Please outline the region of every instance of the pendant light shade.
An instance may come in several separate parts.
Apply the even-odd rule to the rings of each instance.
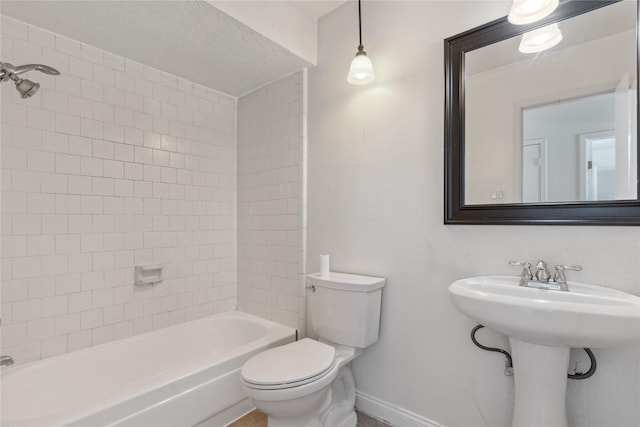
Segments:
[[[372,82],[375,78],[375,76],[372,63],[370,59],[367,55],[362,44],[362,32],[361,9],[360,0],[358,0],[358,10],[359,32],[359,41],[358,50],[354,59],[352,60],[349,72],[347,78],[348,83],[356,85],[363,85]]]
[[[557,23],[552,24],[523,34],[519,47],[519,51],[523,53],[537,53],[551,48],[560,43],[563,37]]]
[[[375,78],[372,62],[371,61],[364,51],[361,44],[355,57],[352,61],[348,75],[347,81],[352,84],[357,85],[363,85],[372,82]]]
[[[559,0],[514,0],[508,15],[508,21],[513,24],[518,25],[525,25],[539,20],[551,14],[559,5]]]

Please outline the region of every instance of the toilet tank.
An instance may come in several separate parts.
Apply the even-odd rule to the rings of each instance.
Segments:
[[[352,347],[364,348],[376,342],[379,336],[380,313],[382,288],[385,284],[385,278],[364,276],[344,273],[331,272],[328,277],[320,277],[319,273],[307,275],[307,287],[314,287],[309,290],[309,308],[313,329],[319,337],[334,343]]]

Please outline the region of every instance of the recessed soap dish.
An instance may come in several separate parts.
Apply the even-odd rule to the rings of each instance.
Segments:
[[[147,266],[135,266],[134,276],[136,285],[154,285],[159,283],[163,281],[163,265],[149,265]]]

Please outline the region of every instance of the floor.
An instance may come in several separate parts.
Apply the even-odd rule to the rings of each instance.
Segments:
[[[267,427],[267,415],[256,409],[228,426],[229,427]],[[357,411],[358,422],[356,427],[392,427],[387,424]]]

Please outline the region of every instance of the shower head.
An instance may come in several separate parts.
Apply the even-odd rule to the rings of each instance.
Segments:
[[[18,79],[14,81],[17,89],[23,99],[29,98],[30,97],[37,92],[40,86],[38,83],[35,83],[27,79]]]
[[[23,73],[34,70],[42,72],[49,75],[58,75],[61,73],[54,68],[41,64],[28,64],[16,67],[9,63],[0,63],[0,82],[3,81],[9,80],[13,81],[22,98],[29,98],[38,91],[40,85],[27,79],[22,79],[17,76]]]

